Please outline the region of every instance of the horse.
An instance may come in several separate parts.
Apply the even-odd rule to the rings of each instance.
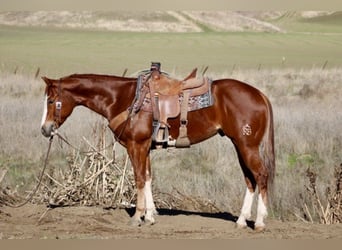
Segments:
[[[253,230],[260,231],[265,229],[264,219],[267,215],[267,211],[274,178],[275,166],[273,111],[269,99],[258,89],[248,84],[235,79],[213,79],[211,86],[211,91],[214,101],[212,106],[189,112],[187,118],[188,137],[191,145],[204,141],[218,134],[230,139],[235,148],[245,181],[247,186],[240,214],[236,222],[237,228],[246,228],[251,215],[252,204],[258,187],[257,212]],[[44,109],[41,126],[41,131],[44,136],[51,137],[70,115],[76,106],[84,106],[106,118],[110,129],[119,143],[125,147],[132,164],[137,192],[136,210],[131,219],[131,225],[139,226],[143,223],[154,224],[157,211],[153,199],[151,186],[152,178],[150,155],[153,130],[152,126],[153,118],[151,112],[140,110],[133,116],[118,119],[131,108],[136,98],[137,78],[92,74],[75,74],[57,79],[50,79],[46,77],[42,77],[45,83],[45,96]],[[168,119],[169,135],[176,139],[179,133],[180,116]],[[166,76],[162,75],[158,78],[149,77],[147,81],[163,81]],[[196,74],[196,69],[183,81],[191,80]]]

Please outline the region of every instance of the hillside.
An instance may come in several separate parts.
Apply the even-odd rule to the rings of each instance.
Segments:
[[[249,31],[256,32],[269,32],[310,31],[315,26],[319,25],[319,31],[334,32],[341,32],[342,14],[339,12],[319,12],[315,11],[297,12],[273,11],[274,12],[218,11],[135,11],[131,12],[99,11],[38,11],[34,12],[24,11],[17,11],[13,12],[0,12],[0,25],[31,27],[46,27],[95,30],[120,31],[145,32],[204,32],[208,31],[235,32]],[[310,28],[307,28],[308,24],[310,24]]]

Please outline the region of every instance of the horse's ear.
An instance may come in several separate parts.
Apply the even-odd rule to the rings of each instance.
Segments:
[[[195,78],[197,73],[197,68],[194,68],[192,71],[184,80],[185,81],[192,78]]]
[[[41,77],[48,86],[52,85],[52,80],[44,76]]]

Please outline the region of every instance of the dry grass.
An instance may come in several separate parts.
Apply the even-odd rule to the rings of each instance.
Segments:
[[[334,174],[334,178],[331,184],[326,189],[324,199],[319,195],[317,189],[317,173],[313,171],[309,168],[306,172],[309,182],[308,186],[306,186],[307,193],[311,196],[310,205],[304,202],[303,207],[304,220],[312,222],[319,220],[323,224],[334,224],[342,222],[342,164],[339,166],[335,166]]]
[[[275,32],[282,32],[281,28],[278,27],[272,24],[244,14],[242,11],[242,13],[231,11],[185,11],[184,14],[190,17],[194,20],[201,23],[207,25],[211,29],[218,31],[235,31],[242,32],[240,31]]]
[[[25,27],[29,26],[34,27],[49,27],[75,29],[101,30],[116,31],[151,32],[202,32],[208,29],[219,31],[266,31],[279,32],[281,29],[269,23],[253,17],[247,13],[239,13],[231,11],[137,11],[133,12],[125,11],[110,12],[102,11],[42,11],[35,12],[23,11],[21,12],[4,12],[0,13],[0,23],[5,25]]]
[[[312,199],[312,193],[308,192],[306,181],[308,168],[317,175],[315,189],[323,208],[333,206],[336,193],[331,184],[334,180],[334,166],[340,166],[341,162],[340,153],[342,128],[340,124],[342,113],[340,109],[339,98],[342,94],[341,82],[342,78],[342,70],[338,68],[328,69],[315,68],[307,70],[296,69],[271,70],[241,70],[237,69],[232,72],[219,72],[211,74],[212,78],[232,77],[248,82],[265,92],[271,99],[274,109],[276,144],[276,186],[274,192],[273,216],[285,220],[309,218],[308,211],[310,212],[313,221],[322,222]],[[237,214],[241,208],[245,185],[233,146],[227,139],[217,136],[209,140],[185,150],[171,149],[152,152],[152,164],[154,179],[153,187],[160,205],[170,206],[177,203],[177,198],[173,202],[167,194],[171,194],[179,199],[186,197],[199,197],[216,209]],[[43,96],[43,82],[30,77],[3,73],[1,77],[0,138],[0,169],[8,171],[1,184],[4,187],[28,188],[27,184],[32,182],[40,169],[41,160],[45,153],[47,141],[40,133],[40,125]],[[98,156],[80,155],[65,145],[60,147],[55,141],[49,167],[55,170],[54,179],[61,182],[64,191],[56,196],[56,189],[49,187],[46,193],[55,198],[55,204],[72,187],[79,187],[87,178],[88,173],[99,173],[99,181],[97,189],[106,191],[97,196],[98,201],[91,200],[96,196],[88,194],[88,204],[108,204],[112,199],[115,189],[113,180],[123,173],[113,174],[113,168],[103,168],[112,159],[111,154],[98,166],[87,164],[81,165],[85,161],[90,162],[92,158],[102,162]],[[95,124],[104,120],[86,109],[77,109],[59,131],[74,144],[86,151],[91,146],[82,138],[92,134]],[[122,171],[124,167],[125,151],[119,145],[116,149],[116,158],[118,162],[111,162],[108,166],[114,164]],[[71,175],[84,175],[77,183],[70,184]],[[105,135],[106,141],[111,143],[112,137],[107,128]],[[79,170],[70,168],[73,164],[83,168],[83,174]],[[104,180],[110,176],[111,180],[107,180],[108,189],[103,188]],[[330,197],[326,189],[330,187]],[[92,137],[86,139],[92,142]],[[126,169],[131,169],[130,163]]]
[[[81,30],[102,30],[110,31],[149,32],[200,32],[213,31],[236,32],[291,32],[295,31],[300,32],[315,32],[319,31],[323,33],[335,32],[340,33],[341,14],[337,11],[303,11],[301,12],[291,11],[200,11],[195,11],[34,11],[22,11],[0,12],[0,25],[24,27],[36,27]]]
[[[340,13],[331,11],[305,11],[299,12],[285,11],[200,11],[195,11],[34,11],[22,11],[0,12],[0,25],[27,27],[44,27],[70,29],[119,31],[142,32],[203,32],[210,31],[239,32],[243,31],[254,32],[290,32],[294,29],[303,32],[314,31],[319,27],[323,32],[327,32],[331,27],[327,30],[325,24],[339,25],[341,18]],[[340,32],[340,29],[332,28],[331,31],[336,31]],[[304,24],[305,22],[310,23],[311,27]],[[316,26],[318,22],[324,25],[322,26]]]

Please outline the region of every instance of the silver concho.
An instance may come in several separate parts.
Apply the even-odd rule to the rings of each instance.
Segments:
[[[58,101],[56,103],[56,108],[57,110],[61,110],[62,106],[62,102]]]

